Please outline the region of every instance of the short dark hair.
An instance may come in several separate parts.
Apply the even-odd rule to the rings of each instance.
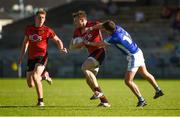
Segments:
[[[35,13],[35,17],[36,16],[40,14],[45,14],[46,15],[47,14],[45,10],[42,8],[38,9],[39,10]]]
[[[116,28],[116,24],[111,20],[105,20],[107,21],[103,22],[102,27],[111,32],[114,32]]]
[[[81,10],[80,10],[76,12],[75,12],[72,14],[73,18],[78,17],[87,17],[87,15],[85,11]]]

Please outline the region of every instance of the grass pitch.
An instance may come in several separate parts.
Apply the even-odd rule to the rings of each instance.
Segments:
[[[35,89],[29,89],[26,84],[26,79],[0,79],[0,116],[61,116],[180,116],[180,80],[158,80],[158,82],[165,94],[164,96],[159,98],[160,99],[153,100],[154,91],[148,82],[144,80],[134,80],[139,86],[143,95],[146,100],[148,105],[143,108],[137,108],[136,106],[137,100],[130,90],[126,87],[123,80],[111,79],[99,79],[99,83],[101,86],[105,94],[108,98],[111,104],[111,108],[103,108],[95,107],[99,104],[99,100],[92,101],[88,99],[92,96],[92,93],[86,84],[85,79],[58,79],[54,80],[54,84],[50,86],[44,81],[43,83],[44,91],[44,97],[45,107],[36,107],[36,94]]]

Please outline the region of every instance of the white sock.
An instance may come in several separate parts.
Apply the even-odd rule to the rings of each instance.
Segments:
[[[159,86],[155,88],[156,92],[162,91],[161,90],[161,88]]]

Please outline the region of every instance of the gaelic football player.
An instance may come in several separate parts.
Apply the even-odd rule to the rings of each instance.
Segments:
[[[96,76],[98,72],[100,66],[104,60],[105,56],[105,48],[103,47],[96,46],[84,45],[83,42],[78,44],[73,44],[73,39],[77,37],[81,37],[91,42],[99,42],[102,40],[102,36],[100,31],[99,29],[95,30],[88,34],[86,33],[86,29],[87,27],[91,27],[99,23],[96,21],[88,21],[87,18],[85,11],[79,11],[75,13],[73,13],[73,17],[74,23],[76,27],[73,38],[71,41],[70,45],[70,49],[74,49],[78,48],[83,47],[87,49],[89,54],[87,58],[82,65],[82,70],[86,78],[87,83],[93,92],[94,94],[90,99],[92,100],[97,99],[99,98],[101,102],[99,102],[101,103],[97,106],[110,107],[110,105],[107,99],[103,93],[97,81]]]
[[[63,44],[59,37],[58,37],[52,29],[44,25],[44,23],[46,19],[46,11],[42,9],[39,9],[35,15],[34,20],[35,21],[33,25],[30,25],[26,27],[24,41],[23,40],[22,48],[19,59],[19,64],[23,63],[22,62],[23,56],[25,55],[26,51],[28,51],[27,70],[26,74],[28,87],[30,88],[35,86],[37,92],[38,98],[37,106],[44,106],[43,97],[42,77],[42,74],[50,83],[51,81],[51,79],[49,77],[48,72],[44,71],[46,64],[47,64],[48,56],[47,52],[48,40],[52,40],[53,41],[57,44],[59,51],[63,53],[67,53],[66,47],[65,49],[63,46]]]
[[[136,73],[137,72],[144,78],[149,81],[149,83],[153,86],[155,90],[155,94],[153,98],[155,99],[159,97],[164,95],[162,91],[158,85],[153,75],[148,72],[146,68],[145,62],[142,51],[138,46],[131,38],[131,37],[127,31],[126,31],[121,27],[117,25],[112,21],[108,20],[103,23],[95,25],[96,26],[91,27],[86,31],[89,32],[90,32],[94,30],[101,29],[105,30],[110,36],[111,37],[109,37],[103,41],[99,42],[91,42],[86,40],[83,42],[87,45],[85,46],[93,46],[98,47],[96,46],[103,47],[112,44],[114,45],[120,50],[127,56],[128,65],[127,67],[127,71],[125,75],[125,83],[131,90],[134,93],[138,100],[137,107],[142,107],[146,105],[146,102],[141,93],[138,87],[134,82],[133,80]]]

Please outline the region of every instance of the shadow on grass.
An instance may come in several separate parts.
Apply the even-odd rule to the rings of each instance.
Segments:
[[[95,106],[70,106],[72,105],[66,106],[46,106],[42,107],[34,106],[18,105],[8,105],[6,106],[0,106],[0,109],[4,108],[5,109],[20,108],[22,109],[25,108],[23,109],[28,108],[34,108],[44,110],[48,110],[46,109],[50,110],[53,109],[54,110],[58,109],[65,110],[84,110],[97,109],[93,107]]]
[[[32,107],[30,108],[35,107],[37,106],[21,106],[17,105],[19,106],[15,105],[8,105],[6,106],[0,106],[0,108],[29,108]]]
[[[160,108],[156,109],[149,109],[151,108],[147,109],[145,108],[142,110],[180,110],[180,108],[162,108],[158,109]]]
[[[54,110],[58,109],[65,110],[88,110],[92,109],[91,110],[97,109],[101,109],[116,110],[120,110],[118,109],[123,110],[129,110],[129,109],[128,108],[120,107],[113,107],[107,108],[103,107],[89,106],[76,106],[72,105],[64,106],[47,106],[41,107],[29,105],[30,106],[26,105],[8,105],[4,106],[0,105],[0,109],[3,108],[9,109],[12,108],[23,108],[21,109],[25,108],[23,109],[28,108],[35,108],[44,110],[48,109],[49,110],[54,109],[52,110],[56,109]],[[178,112],[180,109],[180,108],[148,108],[144,107],[146,108],[131,108],[130,110],[177,110]]]

